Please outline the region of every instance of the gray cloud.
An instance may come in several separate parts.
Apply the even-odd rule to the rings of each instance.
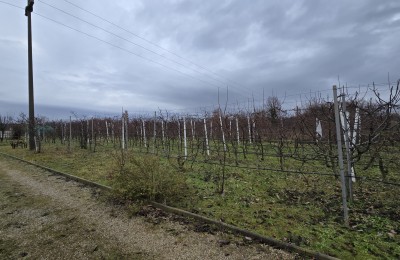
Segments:
[[[389,72],[393,81],[399,78],[399,61],[400,2],[394,0],[381,2],[371,1],[296,1],[228,0],[224,1],[176,0],[154,1],[104,1],[100,4],[96,1],[73,2],[154,43],[141,39],[126,31],[115,27],[61,0],[44,0],[35,2],[33,19],[35,92],[37,106],[45,107],[50,114],[53,106],[58,115],[64,106],[66,115],[72,110],[114,112],[118,113],[122,107],[132,111],[152,111],[162,108],[189,111],[196,107],[216,106],[219,87],[221,100],[225,99],[226,86],[229,86],[229,102],[245,102],[254,95],[259,100],[262,93],[280,95],[326,90],[336,83],[339,74],[342,83],[356,84],[360,83],[385,82]],[[0,100],[4,111],[13,104],[27,103],[27,67],[26,20],[23,11],[1,4],[0,11],[0,54]],[[45,5],[45,2],[120,36],[116,37]],[[40,14],[87,33],[109,43],[105,43],[42,18],[36,14]],[[24,1],[17,1],[17,5],[24,6]],[[164,49],[172,50],[177,56]],[[13,109],[18,110],[17,104]]]

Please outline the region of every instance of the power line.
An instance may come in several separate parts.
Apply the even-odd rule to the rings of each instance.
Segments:
[[[156,64],[165,68],[181,74],[185,76],[202,82],[215,87],[219,87],[219,86],[199,78],[197,78],[189,74],[176,69],[154,60],[143,56],[134,52],[117,45],[85,32],[68,25],[43,15],[36,12],[34,12],[34,14],[40,17],[65,27],[82,34],[107,44],[118,49],[119,49],[136,56],[149,62]]]
[[[220,88],[220,86],[214,84],[208,81],[198,78],[195,77],[187,73],[181,71],[149,58],[143,56],[134,52],[119,46],[107,41],[95,36],[80,30],[53,19],[43,15],[36,12],[32,12],[36,15],[50,21],[80,33],[97,40],[124,51],[136,56],[149,62],[156,64],[165,68],[181,74],[192,79],[197,80],[209,85]],[[16,8],[23,9],[24,11],[25,8],[0,0],[0,3],[6,4]]]
[[[55,6],[41,0],[38,0],[42,3],[56,10],[76,19],[96,28],[101,30],[118,38],[143,49],[160,57],[166,60],[174,63],[185,68],[206,76],[215,81],[221,83],[219,84],[224,84],[226,83],[222,81],[213,77],[211,77],[196,69],[192,68],[188,68],[188,66],[182,63],[175,60],[169,58],[144,46],[130,40],[121,36],[102,27],[88,21],[70,13],[63,10]]]
[[[25,10],[25,8],[15,5],[11,3],[0,0],[0,2],[7,5],[12,6],[16,8],[18,8],[24,10]]]
[[[67,0],[63,0],[63,1],[68,3],[73,6],[98,18],[130,34],[146,42],[171,54],[185,61],[202,69],[228,82],[230,82],[238,86],[238,87],[242,87],[240,85],[233,81],[224,77],[223,77],[216,73],[211,70],[210,70],[205,67],[194,62],[179,55],[174,52],[167,49],[131,31],[123,27],[118,25],[111,21],[86,9],[79,6],[78,5]]]
[[[81,33],[117,48],[118,48],[143,59],[149,62],[151,62],[163,67],[191,78],[213,86],[218,88],[219,86],[205,80],[197,78],[189,74],[168,66],[159,62],[145,57],[141,55],[128,50],[114,44],[101,39],[95,36],[89,34],[57,21],[53,19],[49,18],[37,13],[34,13],[45,19],[47,19],[58,24]],[[317,94],[321,94],[323,92],[327,92],[332,90],[330,89],[323,89],[325,90],[312,91],[295,94],[275,96],[280,99],[285,99],[289,97]],[[253,105],[253,100],[255,104],[256,103],[264,102],[266,100],[257,99],[249,100],[226,104],[229,106],[237,106],[245,104],[249,104]],[[68,16],[69,15],[107,32],[120,38],[128,41],[133,44],[138,45],[137,44],[122,37],[112,32],[105,30],[105,29],[93,24],[73,15],[68,13]],[[196,109],[215,108],[216,104],[213,105],[192,107],[192,109]],[[0,3],[6,4],[16,8],[25,9],[21,7],[1,0]],[[375,86],[384,86],[389,83],[376,83]],[[183,108],[181,109],[174,109],[171,111],[182,111],[190,108]],[[283,104],[297,103],[297,101],[290,102],[286,101],[283,101]],[[105,19],[107,22],[119,28],[119,26]],[[52,6],[52,7],[63,12],[67,14],[66,12],[56,7]],[[121,27],[121,29],[125,30],[130,33],[134,35],[135,34]],[[160,54],[151,50],[148,50],[158,55]],[[350,89],[359,87],[348,86]],[[66,0],[63,1],[68,2],[78,7],[78,6]],[[91,13],[89,10],[83,10],[86,12]],[[98,16],[99,19],[104,19],[103,17]],[[370,87],[373,85],[371,84],[365,86]],[[41,2],[50,6],[50,5],[42,1]],[[92,15],[97,16],[97,15],[92,13]]]

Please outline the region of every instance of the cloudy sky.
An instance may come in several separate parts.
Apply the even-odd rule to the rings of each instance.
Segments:
[[[133,113],[143,113],[160,109],[187,112],[197,109],[209,109],[217,104],[219,90],[221,103],[226,101],[227,91],[229,104],[246,104],[250,98],[260,103],[264,97],[275,95],[284,98],[288,105],[300,102],[305,93],[318,93],[329,96],[333,84],[338,84],[338,75],[341,83],[351,86],[364,86],[373,82],[384,83],[389,80],[395,82],[400,76],[400,1],[346,0],[329,1],[303,0],[246,0],[118,0],[86,1],[70,0],[36,0],[32,16],[35,101],[37,113],[43,115],[69,116],[71,111],[87,115],[94,114],[118,113],[122,107]],[[26,0],[0,0],[0,114],[8,113],[14,115],[27,111],[28,90],[27,65],[27,20],[22,9],[26,4]]]

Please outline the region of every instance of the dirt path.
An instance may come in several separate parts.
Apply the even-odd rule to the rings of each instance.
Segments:
[[[242,238],[218,232],[214,234],[195,232],[191,227],[166,218],[160,221],[150,222],[146,217],[137,217],[129,218],[127,212],[115,205],[111,205],[93,188],[84,187],[80,184],[21,163],[0,157],[0,259],[12,259],[28,257],[34,259],[294,259],[293,255],[264,245],[244,243]]]

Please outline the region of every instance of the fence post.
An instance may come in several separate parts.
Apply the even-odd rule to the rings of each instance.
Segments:
[[[342,147],[341,132],[340,119],[338,102],[337,89],[336,85],[333,86],[334,105],[335,117],[336,131],[337,143],[338,155],[340,174],[341,181],[342,195],[342,199],[344,219],[345,224],[348,228],[349,224],[349,220],[347,202],[346,186],[345,182],[344,171],[343,158]]]

